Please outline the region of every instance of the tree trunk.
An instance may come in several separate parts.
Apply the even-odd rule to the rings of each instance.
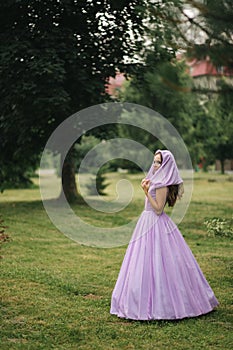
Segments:
[[[224,159],[220,159],[221,167],[221,174],[224,174],[225,173],[224,164],[225,163]]]
[[[74,146],[72,146],[72,147],[69,151],[64,161],[62,171],[62,183],[63,193],[61,193],[60,198],[61,198],[65,195],[66,198],[68,202],[73,202],[79,198],[79,195],[77,189],[75,177],[75,173],[74,152]]]

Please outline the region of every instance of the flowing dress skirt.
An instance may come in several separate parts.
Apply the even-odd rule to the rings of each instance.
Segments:
[[[198,316],[209,312],[219,304],[212,290],[204,276],[198,264],[178,228],[168,215],[164,212],[159,216],[152,210],[144,210],[138,220],[126,252],[112,296],[110,313],[126,319],[141,320],[158,320],[179,319]]]

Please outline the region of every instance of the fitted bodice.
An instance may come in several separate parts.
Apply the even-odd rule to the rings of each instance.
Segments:
[[[154,211],[154,209],[150,203],[146,195],[145,200],[145,210],[148,211]],[[156,189],[152,184],[149,188],[148,193],[150,193],[151,196],[154,200],[156,197]]]
[[[155,210],[152,206],[149,200],[148,199],[147,195],[145,198],[145,206],[144,210],[147,211],[155,211]],[[155,185],[151,184],[149,188],[148,193],[150,193],[151,196],[155,201],[156,197],[156,190]],[[167,195],[168,193],[168,187],[167,189]]]

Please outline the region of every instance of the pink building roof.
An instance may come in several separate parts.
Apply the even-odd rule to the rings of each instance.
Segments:
[[[208,57],[206,58],[207,59],[199,60],[195,58],[191,60],[187,60],[186,63],[189,68],[189,72],[192,77],[196,77],[205,75],[216,76],[222,76],[220,75],[229,76],[233,76],[233,71],[228,68],[223,66],[215,67]]]
[[[110,95],[115,95],[116,92],[121,88],[123,84],[126,79],[123,73],[117,72],[115,77],[109,77],[108,82],[106,85],[106,92]]]
[[[212,62],[211,62],[209,57],[205,59],[200,60],[196,58],[190,59],[186,59],[186,64],[188,67],[188,72],[193,78],[197,77],[206,76],[233,76],[233,69],[228,68],[223,66],[215,67]],[[117,72],[115,77],[109,77],[108,82],[106,85],[106,93],[107,93],[112,96],[116,96],[118,92],[122,87],[122,86],[126,79],[123,73],[119,72]],[[184,58],[183,54],[178,54],[176,59],[180,60]]]

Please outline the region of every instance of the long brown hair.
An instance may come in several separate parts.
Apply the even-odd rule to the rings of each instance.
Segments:
[[[170,207],[173,207],[175,205],[178,195],[178,191],[179,185],[172,185],[168,186],[168,191],[166,203],[168,203],[169,208]],[[161,165],[163,161],[162,153],[160,152],[156,152],[155,155],[158,154],[160,154],[161,158]]]
[[[167,202],[169,207],[173,207],[175,205],[178,195],[178,189],[179,185],[171,185],[169,186],[168,187]]]

